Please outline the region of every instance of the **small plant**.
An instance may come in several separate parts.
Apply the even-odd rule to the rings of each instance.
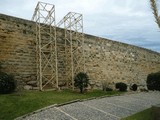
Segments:
[[[14,79],[12,75],[9,75],[5,73],[0,71],[0,94],[6,94],[14,92],[15,88],[16,88],[16,84]]]
[[[152,73],[147,76],[147,80],[146,83],[147,81],[147,86],[148,90],[159,90],[160,92],[160,72],[156,72],[158,73]]]
[[[105,91],[113,91],[113,89],[109,87],[109,84],[111,84],[106,81],[102,81],[102,90]]]
[[[120,91],[126,91],[127,89],[127,85],[125,83],[121,82],[118,83],[117,82],[115,86],[117,90],[118,88],[119,90]]]
[[[133,84],[130,88],[130,90],[137,91],[138,86],[136,85],[138,84]]]
[[[107,86],[105,91],[113,91],[113,89],[108,87]]]
[[[102,90],[105,91],[106,91],[107,85],[108,85],[107,81],[102,81]]]
[[[75,81],[74,86],[79,88],[80,89],[80,93],[83,93],[84,92],[84,88],[88,87],[89,82],[89,78],[87,74],[82,72],[79,73],[75,76],[74,81],[74,83]]]

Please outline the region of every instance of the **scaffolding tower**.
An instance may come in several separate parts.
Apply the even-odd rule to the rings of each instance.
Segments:
[[[39,85],[39,89],[41,90],[48,89],[58,88],[58,75],[57,68],[57,50],[56,32],[55,11],[55,7],[54,5],[42,2],[38,2],[37,7],[36,5],[35,11],[33,15],[32,20],[36,22],[36,44],[37,70],[37,80]]]
[[[65,48],[65,75],[67,82],[68,80],[67,85],[68,87],[72,87],[73,90],[74,88],[74,78],[76,74],[80,72],[84,72],[85,70],[85,65],[84,48],[84,41],[83,24],[83,18],[82,14],[71,12],[69,12],[57,25],[57,27],[61,27],[64,28],[65,38],[64,44]]]

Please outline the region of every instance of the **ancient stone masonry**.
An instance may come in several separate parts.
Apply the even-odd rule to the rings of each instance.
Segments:
[[[142,48],[110,40],[89,35],[85,34],[84,37],[85,42],[84,46],[85,60],[85,65],[86,71],[90,78],[91,84],[96,84],[95,87],[100,87],[102,82],[102,81],[106,81],[111,84],[121,81],[129,84],[131,83],[144,84],[148,74],[154,72],[160,71],[160,53],[155,52]],[[36,78],[36,50],[35,31],[36,27],[34,22],[1,14],[0,15],[0,61],[2,64],[3,70],[8,73],[13,74],[18,82],[18,88],[23,88],[24,86],[29,89],[38,89],[37,87],[38,82]],[[64,64],[64,54],[59,52],[65,48],[60,44],[64,44],[64,29],[57,28],[57,45],[58,43],[57,49],[58,53],[58,76],[60,81],[59,84],[65,84],[66,77],[65,74],[65,70],[66,64]]]
[[[3,65],[2,66],[6,72],[10,73],[14,75],[16,80],[17,80],[19,85],[22,86],[26,85],[28,82],[37,80],[35,74],[36,76],[35,55],[35,44],[34,37],[35,39],[34,26],[35,25],[33,22],[25,21],[21,19],[16,19],[12,17],[7,16],[0,14],[0,61]],[[36,87],[36,82],[34,82],[35,84]]]
[[[129,45],[100,38],[87,35],[86,34],[87,41],[85,45],[86,51],[86,65],[87,71],[90,77],[92,77],[92,80],[96,81],[108,81],[110,84],[115,83],[120,81],[125,82],[129,84],[133,83],[140,84],[144,84],[147,77],[147,74],[153,72],[160,70],[160,57],[159,53],[152,52],[148,50]]]

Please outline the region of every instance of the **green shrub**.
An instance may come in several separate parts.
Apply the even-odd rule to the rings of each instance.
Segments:
[[[117,90],[118,88],[119,90],[120,91],[126,91],[127,89],[127,85],[126,84],[122,82],[118,82],[118,84],[117,82],[115,86]]]
[[[108,82],[106,81],[102,81],[102,90],[105,91],[106,91],[107,85],[108,87]]]
[[[160,92],[160,72],[156,72],[158,73],[152,73],[147,76],[147,80],[146,83],[147,81],[147,86],[148,90],[159,90]]]
[[[88,87],[89,82],[89,78],[87,74],[82,72],[81,72],[77,74],[74,79],[74,86],[79,88],[80,89],[80,93],[83,93],[84,92],[84,88]]]
[[[113,91],[113,89],[108,87],[106,87],[105,91]]]
[[[6,94],[14,92],[15,88],[16,88],[16,84],[14,79],[12,75],[9,75],[5,73],[0,71],[0,94]]]
[[[138,86],[136,85],[138,84],[133,84],[130,88],[130,90],[137,91]]]
[[[106,81],[102,81],[102,90],[105,91],[113,91],[113,89],[109,87],[109,83]]]

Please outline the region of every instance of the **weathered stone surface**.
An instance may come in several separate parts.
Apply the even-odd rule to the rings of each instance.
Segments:
[[[84,46],[85,60],[85,66],[87,74],[89,75],[90,81],[94,81],[95,83],[94,87],[98,88],[102,88],[101,81],[108,81],[108,83],[124,82],[129,84],[133,83],[140,84],[144,84],[149,73],[155,72],[159,71],[160,65],[160,53],[159,53],[142,48],[122,43],[110,40],[89,35],[85,34],[84,37],[85,42]],[[20,85],[24,85],[31,81],[36,81],[36,53],[35,34],[36,36],[35,29],[35,24],[34,22],[17,18],[1,14],[0,15],[0,62],[2,62],[2,67],[5,72],[13,74]],[[59,80],[63,81],[64,80],[68,80],[68,76],[65,76],[65,67],[69,67],[71,67],[68,64],[65,66],[64,61],[66,59],[64,54],[58,52],[58,74]],[[65,48],[60,44],[64,44],[64,29],[57,28],[57,40],[58,46],[57,48],[59,52],[61,50]],[[43,39],[47,39],[47,36]]]
[[[33,88],[33,87],[29,85],[25,85],[24,88],[26,90],[32,90]]]
[[[30,81],[26,83],[28,84],[27,85],[37,86],[37,81]]]
[[[58,81],[59,87],[62,87],[66,86],[66,82],[64,81],[60,81],[59,83]]]
[[[139,86],[138,89],[139,90],[143,92],[148,92],[148,90],[147,86]]]

